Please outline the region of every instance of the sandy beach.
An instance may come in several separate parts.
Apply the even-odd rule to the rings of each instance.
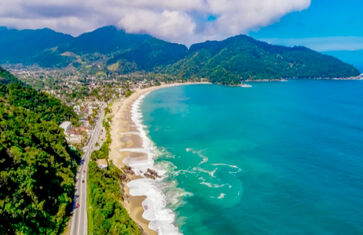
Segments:
[[[174,86],[196,84],[207,84],[205,83],[176,83],[174,84],[169,84],[137,90],[129,97],[115,102],[112,107],[112,113],[111,134],[112,142],[110,146],[110,154],[109,158],[118,168],[122,169],[126,167],[124,160],[128,158],[147,158],[147,154],[142,152],[134,152],[129,149],[142,149],[143,141],[139,134],[136,126],[132,119],[131,111],[133,104],[139,97],[157,89]],[[130,196],[127,184],[129,181],[140,177],[141,176],[136,176],[130,171],[126,171],[126,178],[123,183],[124,195],[124,200],[123,204],[132,218],[141,228],[144,234],[151,235],[158,234],[149,228],[149,222],[142,217],[144,210],[142,204],[145,198],[144,196]]]

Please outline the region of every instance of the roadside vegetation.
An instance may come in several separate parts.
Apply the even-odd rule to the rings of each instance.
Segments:
[[[130,217],[127,212],[123,207],[121,203],[123,197],[121,187],[122,172],[108,160],[109,149],[111,142],[110,125],[111,117],[110,106],[106,108],[105,115],[105,119],[103,122],[106,132],[106,139],[99,150],[93,152],[91,156],[91,160],[89,164],[88,177],[88,201],[88,232],[95,235],[108,234],[137,235],[141,233],[137,225]],[[96,161],[102,159],[107,162],[107,167],[103,169],[99,168]]]
[[[76,124],[78,119],[72,109],[64,105],[57,99],[35,90],[23,84],[8,72],[0,68],[0,193],[0,234],[58,234],[63,231],[70,214],[74,192],[75,176],[80,156],[79,152],[70,148],[66,141],[63,131],[58,125],[63,121],[70,120]]]

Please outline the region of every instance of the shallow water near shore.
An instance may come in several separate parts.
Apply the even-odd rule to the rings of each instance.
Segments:
[[[315,81],[305,80],[268,83],[254,83],[252,88],[227,87],[212,85],[192,85],[167,88],[154,91],[145,97],[141,106],[146,133],[150,137],[158,151],[159,158],[155,161],[155,167],[165,170],[167,178],[161,182],[167,206],[176,216],[175,224],[183,234],[359,234],[363,232],[363,81]]]

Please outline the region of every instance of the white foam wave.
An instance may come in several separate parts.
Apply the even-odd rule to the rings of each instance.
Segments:
[[[195,171],[183,170],[180,170],[176,171],[172,174],[176,176],[177,176],[181,174],[196,174],[196,172]]]
[[[214,163],[211,165],[216,166],[227,166],[233,168],[238,168],[239,170],[239,167],[235,165],[233,165],[222,163]]]
[[[230,188],[231,185],[229,184],[214,184],[206,181],[203,177],[200,177],[197,179],[201,180],[200,184],[208,186],[210,188],[221,188],[227,186]]]
[[[203,151],[201,150],[197,151],[192,149],[193,148],[186,148],[185,151],[187,152],[191,152],[196,155],[202,159],[200,163],[198,164],[200,165],[205,163],[208,162],[208,156],[207,158],[204,154],[203,156]]]
[[[229,173],[234,173],[232,174],[238,173],[242,171],[242,169],[235,165],[233,165],[222,163],[214,163],[211,165],[216,166],[225,166],[231,168],[236,169],[236,171],[229,171]]]
[[[166,195],[168,208],[176,209],[182,205],[186,203],[185,202],[183,199],[188,196],[193,196],[193,194],[185,191],[183,189],[179,188],[177,188],[177,183],[174,179],[174,181],[168,181],[163,185],[166,192]]]
[[[129,157],[124,160],[124,163],[128,166],[132,168],[136,175],[142,175],[145,173],[144,169],[152,165],[153,164],[153,160],[148,159],[144,159],[132,158]],[[158,175],[162,175],[162,172],[157,171]]]
[[[130,181],[128,184],[130,190],[130,194],[134,196],[146,196],[146,199],[142,203],[144,210],[143,216],[146,220],[150,221],[149,228],[155,231],[160,235],[169,234],[167,235],[181,234],[178,228],[174,225],[175,215],[172,210],[167,208],[168,201],[163,191],[162,181],[165,176],[167,171],[162,169],[169,166],[160,164],[157,166],[154,165],[154,160],[160,153],[148,137],[144,129],[145,127],[142,122],[141,104],[143,99],[149,93],[146,93],[138,98],[133,104],[131,110],[131,118],[142,140],[142,148],[134,149],[123,149],[120,151],[137,152],[144,153],[147,158],[125,158],[124,163],[132,168],[136,174],[142,176],[149,169],[156,171],[158,175],[163,177],[156,180],[146,178],[142,178]],[[176,194],[177,199],[173,198],[173,200],[177,200],[180,194]]]
[[[171,235],[176,234],[180,234],[177,227],[173,225],[175,218],[175,216],[172,210],[166,208],[167,201],[165,196],[157,184],[157,181],[150,179],[145,178],[141,178],[129,182],[128,185],[130,192],[131,196],[146,196],[146,199],[142,203],[144,210],[143,216],[146,220],[150,221],[149,228],[155,231],[160,235],[166,234]]]
[[[198,167],[194,167],[193,169],[194,171],[198,171],[208,174],[212,177],[214,178],[216,176],[214,175],[217,170],[217,168],[216,168],[212,171],[208,171],[208,170]]]
[[[163,156],[163,158],[174,159],[175,159],[175,155],[174,155],[168,151],[163,147],[159,148],[157,148],[158,156]]]
[[[123,148],[119,151],[122,152],[128,152],[139,153],[143,153],[147,154],[148,153],[145,149],[141,148]]]

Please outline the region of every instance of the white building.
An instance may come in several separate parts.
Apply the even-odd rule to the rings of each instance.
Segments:
[[[97,164],[100,169],[104,169],[108,167],[108,165],[106,159],[100,159],[96,161]]]
[[[69,131],[70,131],[71,127],[71,123],[70,121],[66,121],[62,123],[61,122],[60,126],[63,130],[64,128],[64,132],[66,136]]]

